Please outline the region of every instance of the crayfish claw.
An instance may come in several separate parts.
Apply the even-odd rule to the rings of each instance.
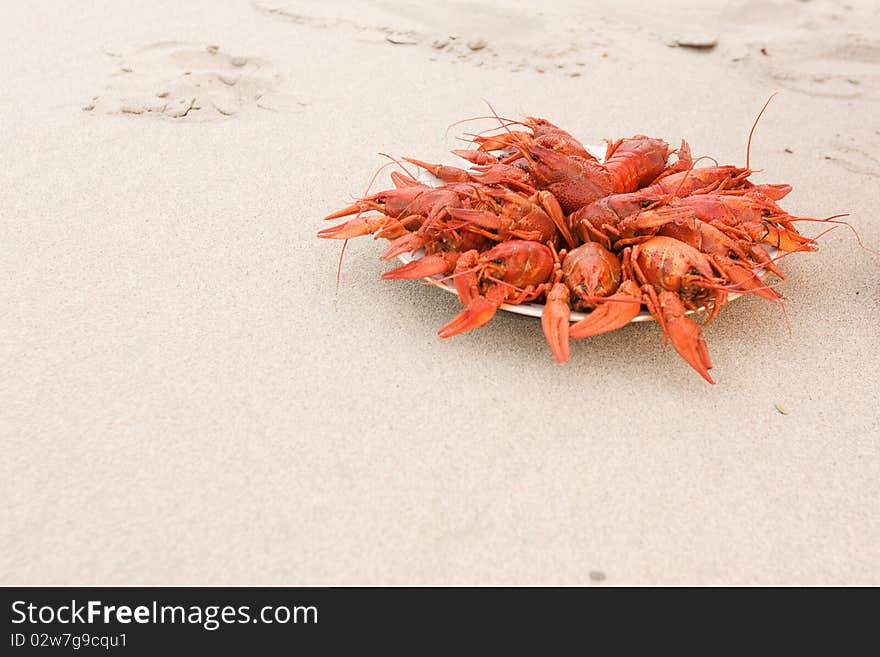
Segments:
[[[422,257],[394,269],[384,272],[381,277],[384,280],[409,279],[415,279],[450,273],[454,268],[459,255],[457,252],[445,252]]]
[[[571,337],[577,339],[589,337],[617,330],[630,323],[639,313],[641,309],[641,296],[638,286],[632,281],[624,281],[616,294],[599,301],[596,308],[586,317],[570,327],[569,333]]]
[[[569,345],[570,303],[568,287],[563,283],[556,283],[548,294],[541,318],[542,328],[548,344],[557,361],[562,362],[568,361],[570,356]]]
[[[381,260],[388,260],[407,253],[413,253],[424,247],[427,240],[427,235],[415,232],[407,233],[393,240],[386,251],[380,257]]]
[[[498,306],[482,296],[477,296],[452,320],[438,330],[438,335],[442,338],[448,338],[486,325],[497,312]]]
[[[325,239],[345,239],[343,240],[368,235],[383,228],[385,218],[360,216],[352,219],[341,224],[323,229],[317,233],[317,237]]]
[[[667,322],[667,329],[674,348],[710,385],[715,383],[707,371],[712,367],[707,346],[701,335],[700,327],[696,322],[686,317],[673,318]]]
[[[674,347],[681,357],[710,384],[715,384],[708,371],[712,366],[707,346],[702,337],[700,326],[694,321],[685,315],[685,307],[680,298],[672,292],[662,291],[659,296],[659,305],[663,318],[666,331]]]
[[[330,214],[324,217],[324,221],[332,220],[360,213],[364,211],[365,207],[362,202],[357,202],[338,211]]]

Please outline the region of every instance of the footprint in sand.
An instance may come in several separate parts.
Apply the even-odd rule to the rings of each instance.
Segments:
[[[861,148],[855,145],[848,145],[840,142],[826,154],[824,158],[850,172],[880,179],[880,160],[872,153],[876,153],[876,142],[866,144],[867,148]]]
[[[119,67],[112,75],[103,93],[94,97],[82,109],[97,113],[116,114],[190,121],[211,121],[235,116],[250,104],[274,110],[272,96],[279,86],[280,76],[266,60],[222,52],[219,47],[166,42],[145,46],[128,55],[111,55],[119,58]]]
[[[765,0],[730,0],[723,12],[723,18],[732,30],[739,29],[749,46],[753,63],[779,87],[815,97],[877,100],[880,96],[880,41],[876,36],[880,27],[880,14],[856,3],[836,2],[795,3],[769,2]]]
[[[399,0],[363,0],[356,4],[343,0],[324,0],[319,3],[307,0],[252,0],[252,5],[259,13],[303,28],[334,31],[334,38],[345,36],[367,43],[420,50],[432,61],[442,60],[491,69],[506,68],[513,71],[532,69],[540,73],[560,73],[579,78],[583,64],[576,62],[584,50],[603,48],[607,43],[600,39],[599,28],[571,25],[555,17],[546,17],[508,5],[494,7],[468,0],[456,0],[438,5]],[[542,35],[534,46],[528,47],[536,35]]]

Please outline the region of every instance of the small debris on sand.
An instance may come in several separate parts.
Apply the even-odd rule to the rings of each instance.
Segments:
[[[789,154],[793,154],[793,150],[787,147],[785,149],[784,147],[784,152],[788,153]]]
[[[230,65],[237,67],[242,67],[246,65],[248,61],[248,59],[244,57],[239,56],[235,56],[230,59]]]
[[[208,45],[206,49],[207,52],[212,55],[216,55],[217,54],[219,50],[219,46],[215,45]]]
[[[717,38],[711,37],[705,37],[703,38],[679,38],[673,39],[667,42],[667,46],[672,47],[680,47],[701,50],[710,50],[716,47],[718,42]]]
[[[445,48],[449,43],[448,39],[435,39],[432,43],[432,48],[440,50]]]
[[[780,414],[785,415],[789,415],[789,413],[788,409],[784,406],[778,403],[774,403],[774,405],[776,409]]]
[[[484,49],[488,44],[485,40],[481,38],[477,38],[467,42],[467,46],[470,50],[474,51],[478,51]]]
[[[392,35],[386,36],[386,41],[392,44],[397,45],[417,45],[417,41],[408,38]]]
[[[605,580],[606,576],[604,572],[598,571],[590,571],[589,576],[590,580],[594,582],[601,582]]]

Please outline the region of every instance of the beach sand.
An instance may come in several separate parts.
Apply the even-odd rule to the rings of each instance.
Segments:
[[[570,363],[553,361],[536,320],[502,312],[484,329],[444,341],[435,334],[459,309],[455,297],[416,282],[382,282],[381,242],[351,241],[335,289],[340,243],[315,239],[324,216],[362,193],[383,159],[378,152],[440,160],[466,124],[443,136],[451,122],[486,113],[485,98],[504,116],[544,115],[589,143],[640,133],[691,143],[695,153],[742,165],[748,132],[764,101],[778,91],[755,132],[751,155],[756,181],[793,184],[784,208],[817,218],[848,211],[866,246],[880,250],[880,11],[874,1],[730,2],[717,9],[676,2],[648,11],[635,2],[556,3],[535,15],[533,3],[494,0],[429,6],[393,0],[353,3],[275,0],[96,2],[60,10],[56,3],[7,0],[2,9],[0,124],[4,165],[0,171],[0,359],[3,521],[0,536],[0,582],[14,584],[880,584],[880,413],[878,407],[880,263],[844,228],[822,237],[820,251],[784,259],[787,324],[778,306],[755,297],[736,300],[705,330],[718,385],[707,385],[663,341],[653,321],[573,344]]]

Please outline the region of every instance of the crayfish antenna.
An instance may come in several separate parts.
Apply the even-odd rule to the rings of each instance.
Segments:
[[[680,192],[688,178],[696,167],[697,163],[704,159],[713,160],[715,159],[710,156],[702,156],[695,159],[691,159],[690,164],[685,171],[685,174],[671,195],[664,201],[668,203],[670,199],[676,198],[680,196]],[[661,178],[664,177],[661,173]]]
[[[330,220],[353,214],[359,215],[363,212],[361,203],[356,203],[326,217],[325,220]],[[336,286],[337,293],[341,283],[341,273],[344,257],[348,242],[348,238],[345,238],[339,255],[337,267]],[[391,164],[387,163],[377,168],[370,180],[364,193],[362,198],[367,198],[369,191],[380,173]]]
[[[343,261],[344,256],[348,243],[347,238],[343,243],[341,248],[337,266],[336,284],[336,288],[337,294],[341,283],[341,272]]]
[[[839,218],[850,216],[848,212],[821,219],[817,218],[803,217],[795,217],[789,221],[796,222],[805,222],[833,224],[846,226],[853,234],[856,238],[859,247],[873,255],[878,255],[878,252],[865,246],[860,235],[850,222],[842,221],[838,221]],[[817,240],[831,230],[830,229],[825,231],[813,239],[813,241]]]
[[[409,170],[401,163],[399,159],[391,155],[379,151],[379,155],[388,159],[393,163],[398,165],[410,178],[415,178]]]
[[[511,125],[520,125],[526,127],[528,127],[526,123],[512,119],[503,118],[496,115],[494,116],[481,116],[469,117],[452,123],[447,126],[444,138],[448,137],[449,131],[454,127],[463,123],[479,120],[488,119],[500,119]]]
[[[527,149],[527,144],[524,143],[517,134],[510,130],[510,128],[504,123],[504,119],[500,117],[492,105],[487,99],[483,98],[483,102],[485,102],[494,116],[501,124],[501,126],[513,142],[509,146],[520,152],[522,156],[528,160],[529,156],[529,153]]]
[[[767,100],[756,118],[750,131],[747,143],[746,163],[745,168],[749,170],[751,169],[750,164],[750,150],[752,138],[759,121],[760,121],[761,117],[774,97],[776,96],[778,92],[774,92]]]

